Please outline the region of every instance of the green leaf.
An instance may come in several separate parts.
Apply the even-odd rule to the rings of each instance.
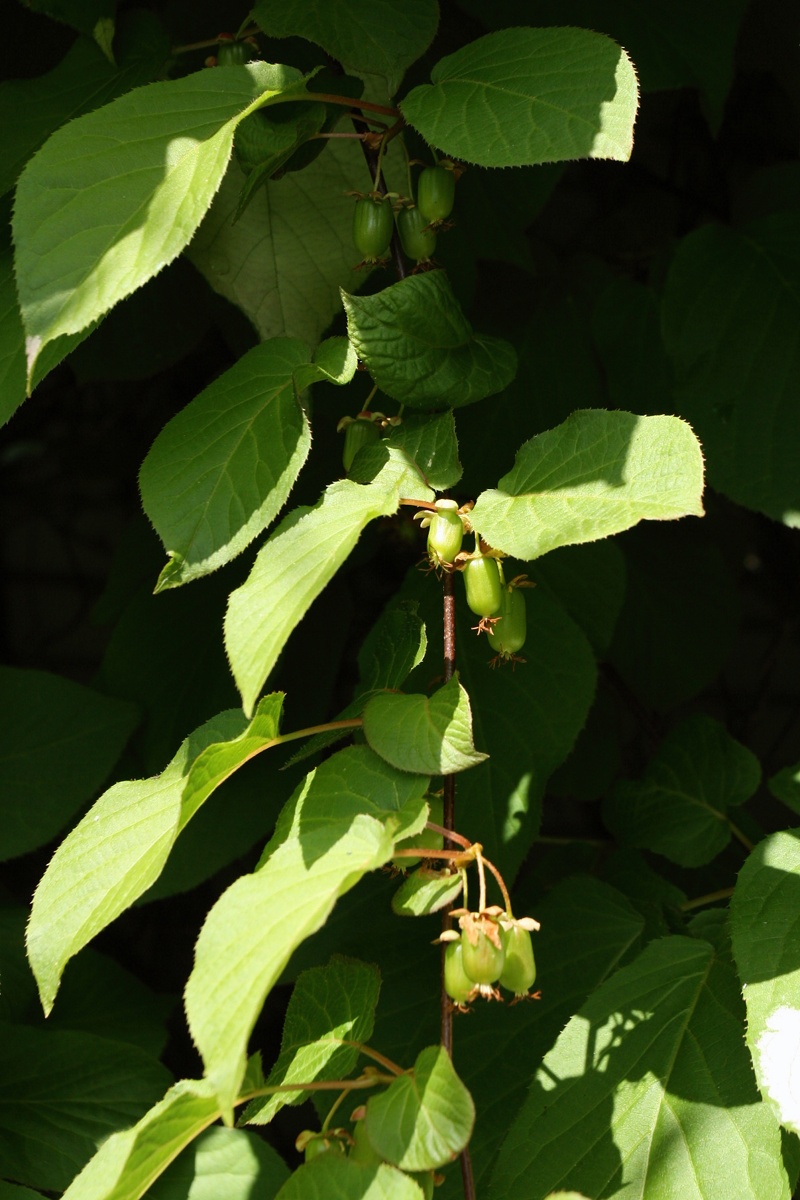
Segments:
[[[161,1101],[157,1103],[133,1126],[108,1138],[66,1191],[62,1200],[138,1200],[169,1166],[176,1156],[220,1116],[220,1109],[211,1087],[205,1080],[181,1080],[168,1090]]]
[[[418,605],[414,602],[401,602],[385,609],[366,637],[358,654],[360,679],[354,700],[338,713],[334,720],[341,721],[360,716],[367,701],[374,692],[386,689],[399,689],[413,669],[423,661],[427,646],[426,626],[417,614]],[[350,734],[350,729],[325,732],[315,735],[290,760],[292,764],[299,762]]]
[[[141,466],[140,485],[143,506],[161,538],[170,559],[160,576],[156,591],[178,586],[216,569],[236,556],[271,523],[284,503],[310,450],[311,436],[308,420],[295,392],[294,370],[308,363],[308,349],[298,340],[274,339],[253,348],[213,382],[163,428]]]
[[[231,594],[225,621],[225,645],[246,712],[250,713],[258,695],[294,627],[351,552],[365,526],[375,518],[395,512],[405,483],[414,477],[400,453],[389,451],[389,460],[371,483],[363,485],[341,479],[328,487],[317,507],[290,512],[259,553],[247,581]],[[425,492],[424,500],[432,497],[422,485],[411,483],[415,493]]]
[[[342,292],[351,342],[381,391],[412,408],[439,409],[465,406],[505,389],[516,372],[516,356],[512,346],[503,339],[475,334],[460,308],[445,273],[440,270],[411,276],[373,295],[362,298]]]
[[[423,1192],[412,1178],[388,1164],[381,1164],[376,1167],[367,1167],[356,1161],[329,1153],[320,1156],[301,1166],[290,1178],[274,1200],[420,1200]]]
[[[154,1058],[133,1046],[83,1033],[35,1029],[20,1025],[0,1025],[0,1157],[4,1173],[27,1185],[52,1191],[64,1189],[91,1155],[98,1143],[119,1127],[131,1123],[167,1085],[170,1076]]]
[[[418,604],[408,601],[402,601],[384,610],[364,640],[358,655],[361,688],[365,690],[400,689],[412,670],[424,660],[427,646],[426,626],[418,614]]]
[[[24,164],[54,130],[69,120],[103,106],[122,94],[151,80],[169,56],[169,45],[163,28],[153,14],[140,10],[122,16],[116,39],[116,67],[88,36],[75,41],[59,64],[47,73],[30,79],[8,80],[0,83],[0,126],[4,131],[4,155],[0,167],[0,196],[12,187]],[[91,28],[82,31],[90,36]]]
[[[621,844],[655,851],[685,867],[696,867],[709,862],[725,848],[731,838],[731,822],[726,810],[747,801],[757,789],[761,776],[760,764],[752,753],[728,734],[721,724],[709,717],[699,714],[683,721],[667,735],[639,781],[620,781],[604,805],[603,816],[610,830]]]
[[[389,444],[402,450],[414,464],[428,485],[436,491],[443,491],[455,485],[462,477],[462,467],[459,459],[454,415],[450,411],[440,414],[421,414],[411,413],[403,418],[402,424],[393,430],[389,438]]]
[[[651,943],[636,960],[609,979],[573,1017],[542,1064],[505,1140],[492,1181],[494,1193],[509,1200],[542,1200],[554,1186],[574,1188],[591,1196],[610,1195],[624,1182],[629,1194],[641,1196],[678,1195],[689,1200],[788,1200],[790,1190],[781,1159],[780,1129],[768,1107],[759,1101],[742,1037],[742,1003],[730,966],[715,958],[710,944],[690,938],[674,937]]]
[[[602,34],[575,28],[512,28],[485,35],[438,62],[431,72],[432,83],[414,88],[400,104],[404,117],[427,141],[453,157],[487,167],[519,166],[589,157],[629,160],[639,95],[634,67],[624,50]]]
[[[392,898],[392,910],[400,916],[418,916],[431,914],[454,902],[462,890],[463,882],[459,874],[453,875],[447,872],[427,868],[422,866],[407,877]]]
[[[600,542],[562,547],[538,560],[530,578],[540,587],[556,598],[584,632],[598,656],[605,655],[614,633],[623,603],[626,587],[626,562],[618,546],[609,539]]]
[[[71,681],[40,671],[0,666],[0,710],[4,714],[0,730],[0,861],[19,856],[51,840],[78,810],[92,798],[116,762],[138,718],[134,705],[106,696]]]
[[[418,1055],[412,1072],[401,1075],[392,1082],[385,1092],[369,1097],[366,1108],[366,1130],[370,1141],[382,1158],[408,1171],[422,1171],[444,1166],[455,1158],[468,1143],[475,1119],[475,1111],[471,1096],[455,1072],[449,1053],[441,1046],[430,1046]]]
[[[0,1200],[41,1200],[41,1193],[0,1180]]]
[[[480,494],[470,520],[490,544],[524,560],[537,558],[558,546],[593,541],[627,529],[644,519],[667,520],[686,515],[702,515],[703,461],[701,449],[689,426],[671,416],[642,417],[627,413],[578,410],[560,426],[529,440],[518,451],[513,469],[499,481],[498,488]]]
[[[252,719],[238,735],[206,745],[190,765],[181,798],[180,832],[211,793],[231,774],[251,758],[279,740],[280,721],[284,698],[282,693],[273,693],[263,698],[259,703]],[[238,724],[238,715],[233,719]]]
[[[24,332],[18,306],[16,287],[13,272],[13,260],[10,251],[0,248],[0,425],[5,424],[26,397],[25,376]]]
[[[240,712],[231,711],[211,720],[184,741],[173,760],[160,775],[147,780],[120,782],[106,791],[57,849],[35,892],[27,936],[29,960],[37,980],[45,1013],[51,1010],[65,963],[145,892],[161,872],[177,836],[208,793],[241,758],[242,745],[212,755],[210,765],[206,759],[193,780],[190,767],[207,746],[240,736],[245,720]],[[181,800],[186,787],[190,794],[185,811]],[[92,863],[91,873],[86,871],[87,860]]]
[[[47,1029],[77,1031],[133,1045],[155,1058],[162,1053],[167,1039],[166,1019],[173,1006],[172,998],[155,994],[134,975],[112,959],[91,949],[86,949],[69,965],[60,995],[58,1009],[47,1021]],[[38,1000],[34,978],[26,962],[24,933],[28,914],[25,908],[0,908],[0,962],[2,966],[2,1011],[5,1019],[29,1025],[43,1025],[44,1019]]]
[[[298,977],[285,1018],[280,1055],[266,1081],[267,1086],[294,1084],[346,1078],[355,1070],[360,1051],[352,1043],[367,1043],[372,1035],[375,1009],[380,989],[380,976],[376,967],[336,956],[327,966],[305,971]],[[285,1104],[297,1105],[309,1097],[309,1093],[298,1090],[255,1099],[247,1108],[242,1119],[246,1123],[266,1125]]]
[[[795,764],[778,770],[768,781],[768,786],[771,793],[796,813],[800,813],[800,764]]]
[[[23,0],[26,6],[36,12],[42,13],[55,20],[69,25],[78,31],[91,36],[97,25],[105,20],[109,20],[113,31],[113,20],[111,16],[115,7],[116,0]]]
[[[684,703],[714,681],[731,653],[738,636],[741,617],[741,597],[736,579],[716,536],[702,523],[662,524],[635,529],[623,535],[618,544],[625,552],[627,581],[625,597],[607,657],[631,691],[647,705],[666,711]]]
[[[201,1200],[205,1197],[229,1200],[272,1200],[290,1174],[285,1162],[269,1144],[255,1134],[242,1130],[215,1126],[202,1133],[188,1146],[147,1191],[147,1200]]]
[[[320,381],[342,386],[351,382],[357,369],[358,363],[357,357],[347,338],[340,336],[334,336],[326,339],[317,346],[312,362],[295,367],[295,384],[298,391],[302,391],[312,384]]]
[[[322,130],[326,116],[326,108],[322,103],[290,102],[277,107],[273,112],[261,111],[248,116],[246,127],[239,131],[236,142],[237,156],[246,176],[239,200],[234,220],[238,220],[259,188],[293,157],[296,151]],[[242,141],[245,135],[258,143],[258,157],[253,159],[248,152],[242,153]]]
[[[468,694],[455,676],[430,697],[382,693],[369,700],[364,710],[364,733],[371,748],[398,769],[430,775],[446,775],[468,769],[485,760],[487,755],[475,750],[472,735],[472,716]]]
[[[395,91],[407,67],[422,55],[433,39],[438,25],[438,6],[435,0],[407,0],[400,9],[389,0],[333,0],[315,9],[299,0],[287,0],[278,7],[265,0],[256,0],[253,10],[253,18],[267,36],[278,38],[299,36],[319,46],[347,70],[358,73],[382,75],[387,79],[390,95]]]
[[[353,274],[357,256],[351,243],[352,199],[344,195],[363,166],[355,147],[334,142],[307,169],[266,184],[253,198],[243,216],[234,222],[244,177],[236,164],[232,162],[208,213],[185,253],[214,290],[242,309],[262,339],[284,336],[297,337],[314,347],[341,308],[340,287],[357,288],[365,277]]]
[[[179,79],[153,83],[122,96],[100,110],[78,118],[56,132],[23,171],[17,188],[14,223],[17,281],[26,332],[29,382],[40,351],[59,336],[81,332],[171,261],[185,248],[209,207],[227,167],[238,119],[300,79],[292,68],[255,63],[246,67],[205,70]]]
[[[729,911],[733,950],[747,1009],[747,1039],[760,1091],[784,1126],[800,1134],[800,1084],[796,1073],[800,1048],[800,928],[797,917],[800,888],[800,832],[796,829],[771,834],[754,849],[739,875]]]
[[[391,857],[395,838],[418,832],[424,824],[427,777],[396,771],[365,747],[350,747],[329,758],[300,785],[281,816],[275,833],[256,872],[239,878],[211,909],[197,942],[194,968],[186,986],[185,1001],[190,1030],[226,1112],[232,1106],[244,1071],[247,1040],[264,1001],[297,946],[325,923],[337,899],[355,885],[364,873],[378,868]]]
[[[800,352],[795,334],[800,314],[800,241],[797,234],[797,216],[796,212],[773,215],[740,231],[711,225],[690,234],[678,247],[666,283],[663,312],[664,339],[675,371],[677,410],[693,424],[703,443],[709,465],[709,483],[737,502],[792,525],[800,524],[800,489],[796,467],[800,452],[795,381],[800,373]]]

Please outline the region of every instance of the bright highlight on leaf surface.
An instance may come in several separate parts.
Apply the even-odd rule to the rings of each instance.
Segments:
[[[747,1040],[761,1093],[772,1104],[782,1124],[800,1134],[800,924],[798,920],[798,896],[800,892],[800,830],[794,829],[770,835],[757,845],[739,874],[730,912],[732,944],[747,1009]]]
[[[295,69],[256,62],[245,67],[207,71],[139,88],[59,129],[23,171],[18,185],[15,209],[16,274],[27,344],[29,387],[38,355],[56,337],[80,332],[174,259],[186,246],[209,207],[227,167],[236,125],[258,97],[277,94],[302,78]]]
[[[625,51],[605,35],[578,28],[512,28],[487,34],[438,62],[431,72],[431,83],[414,88],[400,104],[404,117],[430,143],[454,158],[486,167],[509,167],[590,157],[626,160],[630,157],[638,98],[635,70]]]
[[[678,418],[667,416],[638,416],[628,413],[579,409],[561,425],[529,440],[518,451],[513,469],[499,481],[498,487],[480,494],[470,519],[487,542],[520,559],[532,560],[559,546],[593,541],[627,529],[644,519],[665,520],[688,515],[702,516],[703,462],[701,449],[690,427]]]
[[[694,1200],[789,1200],[791,1189],[780,1151],[781,1131],[772,1109],[759,1100],[748,1055],[741,1039],[742,1001],[731,965],[702,939],[670,937],[651,942],[637,958],[601,985],[568,1024],[545,1059],[502,1147],[493,1178],[494,1194],[508,1200],[543,1200],[554,1187],[573,1187],[591,1196],[613,1195],[618,1179],[635,1179],[639,1196],[677,1195]]]

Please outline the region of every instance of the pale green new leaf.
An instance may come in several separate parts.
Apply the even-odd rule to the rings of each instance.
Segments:
[[[730,924],[734,954],[747,1009],[747,1040],[761,1093],[772,1106],[782,1124],[800,1134],[800,1080],[796,1066],[800,1060],[800,925],[798,918],[800,891],[800,830],[794,829],[772,834],[756,846],[739,874],[730,910]]]
[[[432,82],[413,89],[400,104],[404,117],[429,142],[455,158],[486,167],[509,167],[590,157],[629,160],[639,95],[634,67],[625,51],[605,35],[578,28],[512,28],[489,33],[436,63],[431,73]]]
[[[358,147],[335,141],[307,168],[266,184],[252,199],[243,215],[233,222],[245,178],[237,164],[232,161],[213,203],[185,254],[207,280],[211,287],[242,310],[262,339],[290,335],[314,347],[341,308],[340,287],[356,290],[365,276],[354,272],[358,257],[352,246],[353,199],[345,194],[364,167]]]
[[[433,498],[400,452],[389,450],[387,462],[370,484],[359,484],[343,479],[329,486],[315,508],[297,510],[284,519],[258,555],[247,581],[231,594],[225,621],[225,642],[234,676],[248,714],[294,627],[351,552],[369,521],[396,512],[404,485],[413,488],[411,495],[424,499]]]
[[[621,412],[577,410],[561,426],[530,439],[518,451],[513,469],[499,481],[498,487],[481,493],[471,514],[472,524],[491,545],[519,558],[532,560],[559,546],[597,540],[629,528],[644,519],[666,520],[688,515],[702,516],[703,462],[701,449],[689,426],[678,418],[667,416],[639,416]]]
[[[439,15],[436,0],[405,0],[400,8],[390,0],[328,0],[310,5],[302,0],[283,0],[279,6],[266,0],[256,0],[253,10],[253,17],[265,34],[273,38],[302,37],[321,47],[333,59],[352,72],[385,76],[390,94],[394,92],[408,66],[421,56],[431,43],[437,28]]]
[[[671,730],[648,765],[641,780],[619,782],[603,806],[604,820],[621,845],[644,848],[661,854],[685,867],[696,867],[709,862],[724,849],[731,837],[731,825],[727,810],[748,800],[757,789],[761,776],[760,765],[752,752],[729,735],[720,723],[701,713],[688,718]]]
[[[266,1081],[267,1086],[283,1085],[346,1078],[355,1070],[360,1051],[353,1043],[368,1043],[373,1031],[374,1015],[380,989],[380,974],[375,966],[336,956],[327,965],[302,972],[298,978],[285,1016],[280,1055]],[[308,1098],[309,1092],[298,1090],[255,1099],[249,1106],[242,1117],[244,1123],[267,1124],[282,1106],[298,1104]]]
[[[220,1108],[212,1088],[205,1080],[181,1080],[167,1091],[162,1100],[157,1103],[131,1128],[113,1135],[106,1140],[64,1194],[63,1200],[138,1200],[178,1155],[187,1146],[220,1116]]]
[[[503,339],[475,333],[461,310],[445,272],[439,270],[411,276],[370,296],[358,297],[343,291],[342,298],[347,315],[349,338],[380,390],[400,402],[415,408],[434,409],[454,408],[470,404],[503,390],[516,374],[517,360],[513,347]]]
[[[475,1108],[470,1094],[456,1073],[450,1055],[443,1046],[430,1046],[418,1055],[413,1070],[396,1078],[385,1091],[369,1097],[366,1108],[366,1131],[372,1145],[385,1160],[409,1171],[425,1171],[446,1165],[456,1157],[468,1143],[475,1120]]]
[[[222,896],[207,917],[196,946],[195,965],[186,987],[185,1004],[191,1033],[226,1113],[234,1102],[244,1071],[248,1038],[264,1002],[296,947],[324,924],[337,899],[355,885],[364,873],[381,867],[391,856],[395,839],[418,832],[424,825],[426,809],[423,799],[429,779],[395,770],[364,746],[345,749],[324,762],[302,782],[282,814],[274,835],[256,872],[239,878]]]
[[[633,963],[615,972],[573,1017],[542,1064],[503,1144],[492,1180],[492,1195],[505,1200],[542,1200],[554,1187],[571,1188],[590,1196],[679,1197],[690,1200],[789,1200],[791,1190],[782,1163],[780,1128],[768,1106],[759,1099],[742,1035],[742,1002],[732,970],[724,959],[716,959],[710,943],[690,938],[672,937],[651,943]]]
[[[319,1156],[295,1171],[277,1195],[274,1200],[422,1200],[423,1193],[420,1187],[410,1176],[387,1164],[367,1167],[358,1162],[338,1155],[328,1153]]]
[[[468,769],[485,760],[487,755],[475,750],[472,734],[472,717],[468,695],[456,676],[429,697],[385,692],[370,698],[364,710],[364,733],[368,743],[379,755],[398,769],[432,775],[446,775]]]
[[[254,62],[245,67],[218,68],[139,88],[57,130],[22,173],[17,188],[14,219],[17,282],[26,334],[29,382],[40,351],[60,335],[79,333],[175,258],[188,243],[208,209],[226,171],[237,121],[302,78],[295,69]]]
[[[132,1045],[81,1032],[54,1030],[2,1023],[0,1027],[0,1160],[3,1174],[32,1187],[61,1192],[93,1153],[98,1143],[118,1128],[127,1126],[162,1093],[171,1076],[155,1058]]]
[[[84,946],[149,888],[160,874],[182,826],[182,796],[192,764],[207,745],[238,736],[246,722],[240,712],[232,710],[209,721],[183,742],[175,757],[160,775],[150,779],[117,783],[103,794],[57,849],[35,892],[27,934],[28,957],[38,984],[43,1008],[48,1014],[56,995],[65,964]]]
[[[296,395],[294,371],[308,364],[308,348],[296,339],[274,339],[252,348],[164,426],[141,466],[140,487],[143,507],[163,542],[170,561],[161,573],[156,591],[180,585],[212,571],[234,558],[271,523],[285,502],[310,449],[311,435],[307,416]]]

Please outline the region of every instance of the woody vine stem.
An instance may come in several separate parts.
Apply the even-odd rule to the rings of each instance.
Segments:
[[[444,683],[450,682],[454,674],[456,659],[455,590],[455,577],[453,572],[445,571],[443,575],[443,605]],[[444,985],[444,945],[442,951],[442,974],[440,990],[441,1020],[441,1043],[451,1057],[453,1052],[453,1009]],[[443,778],[443,825],[445,830],[452,832],[455,828],[455,776],[451,774]],[[376,190],[386,192],[386,186],[380,173],[380,151],[363,139],[360,144]],[[464,1200],[475,1200],[476,1195],[470,1154],[467,1146],[460,1156]],[[392,260],[398,279],[404,279],[407,274],[406,264],[396,229],[394,230],[391,243]],[[450,928],[452,923],[448,907],[443,913],[442,930]],[[352,117],[355,130],[361,133],[366,128],[355,112]],[[456,847],[454,840],[446,839],[445,846]]]

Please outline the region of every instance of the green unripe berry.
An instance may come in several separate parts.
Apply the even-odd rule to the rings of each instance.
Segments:
[[[512,925],[511,928],[503,930],[502,936],[505,952],[504,966],[498,981],[501,986],[514,993],[516,998],[526,997],[536,978],[536,968],[531,935],[527,930],[518,925]]]
[[[463,964],[463,956],[462,939],[446,942],[444,956],[444,983],[446,992],[455,1003],[462,1006],[468,1004],[475,990],[475,982],[466,974]]]
[[[463,572],[468,605],[472,612],[482,618],[494,616],[499,610],[502,602],[503,590],[496,560],[491,557],[482,557],[469,560]]]
[[[461,549],[464,529],[462,520],[458,513],[458,506],[456,501],[445,499],[436,501],[435,512],[430,521],[427,546],[429,558],[435,566],[451,566]]]
[[[456,179],[453,171],[441,166],[426,167],[421,173],[417,183],[417,206],[427,223],[444,221],[451,214],[454,204]]]
[[[428,227],[429,223],[417,207],[404,207],[397,213],[396,220],[398,232],[403,250],[406,256],[418,262],[429,262],[434,252],[436,244],[436,233]]]
[[[393,226],[391,206],[387,200],[365,197],[358,200],[355,207],[353,225],[353,241],[356,248],[366,263],[375,263],[381,260],[388,249],[391,239]]]
[[[526,604],[523,591],[518,587],[506,588],[502,589],[501,603],[497,613],[499,619],[488,633],[489,645],[503,658],[510,658],[524,647],[526,636]]]
[[[497,946],[488,934],[478,927],[473,927],[472,931],[475,941],[471,940],[466,929],[461,933],[462,961],[464,971],[474,984],[485,985],[492,984],[499,979],[504,967],[505,953],[502,944],[502,939],[497,936],[501,944]]]

